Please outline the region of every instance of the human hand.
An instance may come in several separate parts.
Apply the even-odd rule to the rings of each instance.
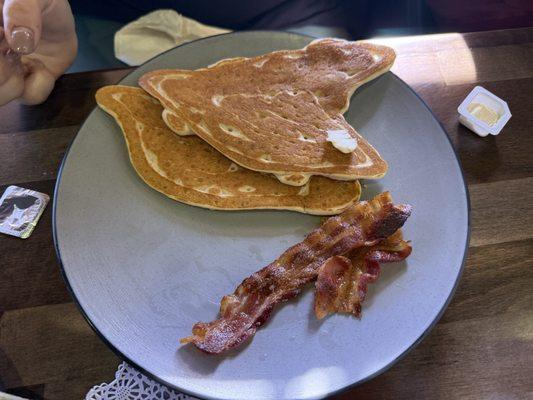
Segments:
[[[77,45],[73,15],[67,0],[0,0],[2,11],[0,21],[0,106],[18,98],[25,104],[38,104],[44,101],[53,89],[56,79],[70,66],[76,55]]]

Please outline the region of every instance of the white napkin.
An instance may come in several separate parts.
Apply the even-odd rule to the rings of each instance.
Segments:
[[[180,44],[200,38],[219,34],[229,32],[229,30],[205,25],[189,18],[185,17],[173,10],[168,9],[166,10],[156,10],[126,25],[114,34],[114,50],[116,58],[129,65],[136,66],[163,52]]]

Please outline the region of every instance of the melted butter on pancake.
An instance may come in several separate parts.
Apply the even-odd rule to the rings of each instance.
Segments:
[[[327,141],[331,143],[334,147],[343,153],[351,153],[356,149],[357,145],[357,141],[355,137],[351,136],[349,132],[343,129],[337,130],[327,130],[328,137],[327,135]]]

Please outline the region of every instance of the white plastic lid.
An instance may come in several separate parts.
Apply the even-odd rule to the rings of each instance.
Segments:
[[[458,113],[461,115],[459,119],[461,123],[481,136],[485,136],[489,134],[494,135],[498,135],[502,129],[510,119],[512,115],[506,102],[487,90],[480,86],[476,86],[465,99],[458,108]],[[490,125],[473,115],[468,109],[468,108],[471,103],[478,103],[483,105],[496,112],[500,116],[494,125]]]

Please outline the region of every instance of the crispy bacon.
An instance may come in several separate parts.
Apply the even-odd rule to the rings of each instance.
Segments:
[[[317,318],[321,319],[331,313],[337,312],[342,313],[351,313],[360,319],[361,313],[361,304],[365,298],[368,284],[373,282],[378,278],[380,271],[379,263],[384,263],[400,261],[409,256],[412,249],[408,242],[403,239],[400,229],[392,235],[374,246],[361,248],[352,251],[347,257],[341,256],[334,256],[327,260],[318,270],[318,274],[315,286],[315,299],[314,310]]]
[[[240,344],[255,334],[256,330],[267,320],[276,304],[298,295],[304,285],[316,279],[319,267],[330,257],[345,255],[355,249],[375,245],[397,231],[404,223],[411,213],[411,205],[393,205],[390,193],[384,192],[369,201],[358,202],[350,207],[341,214],[327,219],[321,226],[312,232],[301,242],[288,249],[276,260],[264,268],[245,279],[232,295],[225,296],[221,301],[220,316],[217,320],[207,323],[198,322],[193,326],[192,335],[181,340],[182,344],[191,343],[204,352],[217,354]]]

